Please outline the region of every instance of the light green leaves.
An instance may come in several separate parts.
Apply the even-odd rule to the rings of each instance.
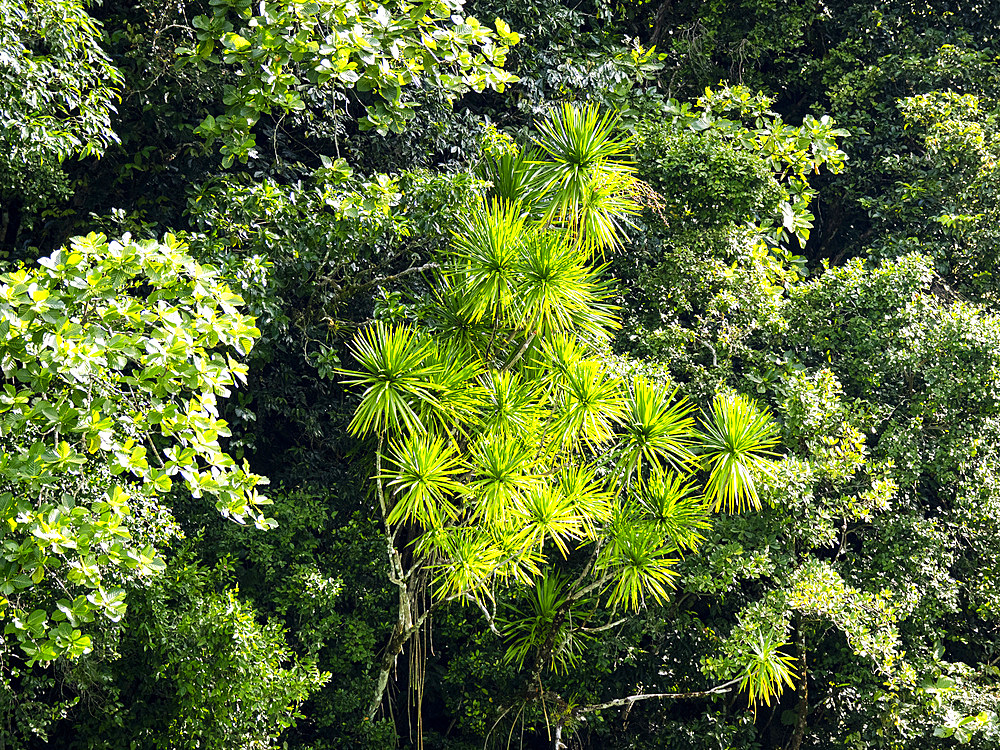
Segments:
[[[493,318],[505,315],[513,300],[517,284],[518,268],[523,239],[527,231],[524,218],[515,203],[493,201],[483,205],[480,210],[472,212],[462,229],[454,238],[454,256],[464,274],[465,287],[470,301],[469,313],[470,319]]]
[[[433,348],[429,340],[407,327],[390,327],[380,323],[363,331],[354,341],[353,354],[365,372],[349,372],[348,384],[365,386],[361,402],[348,428],[354,434],[400,432],[406,430],[419,432],[424,429],[418,415],[421,402],[434,400],[434,387],[430,380],[432,369],[426,362]]]
[[[785,645],[768,638],[762,633],[758,633],[749,643],[746,666],[740,677],[740,689],[748,694],[751,704],[756,707],[762,703],[771,706],[771,701],[783,692],[784,686],[793,687],[792,669],[795,663],[793,658],[784,654],[780,649]]]
[[[658,603],[667,600],[677,574],[674,568],[677,562],[676,549],[654,525],[640,522],[632,515],[628,508],[618,515],[609,542],[601,551],[597,566],[599,571],[613,571],[609,602],[613,607],[624,606],[637,611],[649,596]]]
[[[573,445],[581,442],[594,449],[612,439],[614,435],[614,429],[621,415],[622,385],[619,379],[606,372],[600,363],[594,360],[581,360],[572,363],[561,376],[558,403],[558,417],[553,425],[558,445]]]
[[[700,456],[703,465],[710,474],[705,494],[717,510],[724,506],[728,512],[738,512],[748,507],[759,508],[760,503],[756,490],[756,474],[770,474],[770,456],[774,455],[770,449],[776,445],[778,439],[775,426],[769,415],[759,407],[755,401],[738,395],[729,397],[715,397],[711,410],[702,424],[703,430],[700,435],[704,447]]]
[[[503,588],[526,587],[532,610],[508,622],[509,662],[561,669],[574,659],[585,635],[573,618],[581,612],[638,608],[670,597],[682,553],[698,550],[713,508],[755,501],[754,476],[767,470],[774,429],[769,416],[754,403],[735,398],[716,399],[713,420],[698,432],[691,403],[672,389],[640,376],[627,381],[604,358],[609,331],[618,326],[602,267],[593,265],[593,253],[619,242],[621,224],[634,208],[628,197],[635,184],[630,167],[619,160],[628,143],[613,137],[614,117],[566,105],[543,124],[537,161],[502,153],[486,166],[498,197],[475,206],[438,260],[440,278],[422,304],[411,306],[408,323],[391,326],[379,321],[356,335],[352,348],[358,370],[346,372],[349,384],[359,386],[359,403],[349,429],[388,445],[385,468],[376,476],[397,584],[406,587],[430,573],[435,597],[476,601],[487,615]],[[417,536],[404,552],[396,539]]]
[[[578,330],[598,339],[607,337],[609,329],[617,328],[618,324],[612,313],[613,309],[606,301],[611,295],[608,285],[600,280],[601,268],[591,268],[586,261],[586,257],[578,247],[568,242],[565,235],[550,231],[537,231],[530,234],[523,247],[519,265],[520,276],[516,297],[517,322],[518,327],[546,335]]]
[[[695,550],[703,539],[701,532],[710,527],[708,507],[704,498],[697,492],[697,488],[680,474],[658,474],[640,485],[638,495],[638,504],[653,523],[660,534],[671,541],[680,549]]]
[[[694,408],[684,397],[678,397],[676,388],[670,393],[642,376],[636,376],[625,395],[625,412],[622,418],[623,434],[613,453],[616,462],[615,469],[622,481],[627,483],[634,477],[641,479],[650,472],[658,472],[669,469],[685,474],[693,466],[694,420],[690,415]]]
[[[396,469],[380,477],[387,480],[387,486],[399,499],[387,515],[386,523],[414,522],[425,528],[434,528],[440,526],[446,517],[454,517],[457,511],[448,498],[464,489],[452,478],[464,469],[451,446],[442,439],[424,435],[411,434],[399,441],[391,443],[389,461]]]
[[[119,140],[112,128],[121,76],[101,46],[103,28],[86,11],[87,4],[73,0],[45,0],[38,2],[8,1],[0,4],[0,47],[4,71],[0,81],[0,142],[5,154],[0,160],[19,171],[26,162],[39,165],[48,160],[60,161],[72,154],[99,154]]]
[[[503,434],[493,435],[488,433],[470,450],[470,462],[475,478],[469,485],[475,499],[475,516],[489,526],[498,527],[505,531],[510,525],[511,511],[523,509],[526,497],[537,484],[538,478],[528,473],[534,464],[533,448],[528,443]]]
[[[555,487],[547,485],[539,485],[531,492],[523,503],[523,511],[517,514],[521,530],[519,536],[527,546],[542,548],[547,541],[551,541],[564,557],[569,554],[569,542],[583,538],[585,531],[585,526],[572,499]]]
[[[525,380],[519,373],[508,370],[486,372],[483,378],[483,402],[480,413],[480,425],[484,433],[504,437],[513,437],[529,440],[539,427],[542,420],[547,414],[542,402],[541,390],[533,380]]]
[[[0,366],[7,381],[0,394],[0,520],[5,541],[0,557],[0,615],[11,618],[6,630],[33,662],[48,662],[62,655],[74,659],[92,648],[85,626],[99,616],[117,622],[124,612],[124,593],[109,582],[148,577],[163,569],[156,545],[176,533],[172,518],[159,497],[180,484],[194,497],[210,497],[224,516],[266,528],[273,524],[261,511],[267,500],[254,489],[264,480],[223,452],[218,441],[230,432],[218,415],[218,400],[245,378],[246,368],[232,356],[249,350],[258,334],[253,320],[238,311],[243,301],[221,282],[216,271],[189,258],[184,245],[168,234],[162,242],[110,241],[93,233],[40,261],[39,266],[0,274]]]
[[[640,207],[635,199],[636,179],[631,166],[622,160],[631,145],[629,140],[616,138],[614,131],[618,116],[609,112],[601,113],[596,105],[575,106],[567,103],[549,113],[548,117],[538,123],[540,133],[536,140],[537,147],[549,158],[533,162],[544,197],[540,200],[545,206],[545,220],[566,227],[578,243],[590,253],[620,247],[623,240],[623,231],[629,216],[639,214]]]
[[[326,89],[352,89],[363,98],[367,115],[359,122],[361,129],[376,129],[379,133],[400,132],[414,115],[415,104],[402,95],[407,88],[432,88],[450,100],[468,91],[490,88],[500,91],[517,78],[502,70],[510,47],[520,38],[499,20],[496,33],[473,18],[461,18],[460,5],[444,2],[418,4],[403,2],[389,8],[374,2],[347,3],[340,0],[320,0],[308,4],[270,1],[250,8],[229,2],[214,2],[211,15],[196,16],[192,22],[197,45],[176,50],[184,62],[204,66],[208,63],[237,66],[240,74],[225,87],[223,101],[228,108],[224,114],[206,119],[197,130],[211,140],[222,138],[226,167],[236,159],[245,161],[256,143],[251,129],[261,116],[273,112],[307,111],[308,92]]]
[[[464,308],[461,313],[471,323],[483,322],[547,336],[563,332],[581,332],[594,339],[607,338],[609,330],[618,327],[609,299],[612,291],[601,277],[604,269],[590,264],[586,253],[564,232],[528,224],[517,204],[493,200],[478,208],[455,237],[448,259],[451,270],[450,286],[462,289]]]

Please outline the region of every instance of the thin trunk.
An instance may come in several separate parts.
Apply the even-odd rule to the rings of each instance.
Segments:
[[[0,249],[12,254],[16,246],[17,236],[19,232],[22,217],[23,201],[18,198],[12,198],[4,201],[6,205],[0,204]]]
[[[399,599],[397,621],[385,650],[378,669],[375,692],[368,710],[368,718],[373,719],[381,704],[388,684],[389,677],[395,664],[397,657],[415,630],[412,625],[412,612],[408,588],[404,585],[399,585]]]
[[[563,728],[561,720],[555,727],[553,737],[553,750],[563,750],[567,747],[562,740],[562,730]]]
[[[666,17],[673,4],[673,0],[664,0],[661,4],[656,13],[652,31],[649,42],[649,47],[657,47],[661,41],[665,28]]]
[[[502,369],[505,371],[509,370],[519,361],[536,337],[537,332],[532,331],[524,343],[516,354]]]
[[[550,660],[556,644],[556,639],[560,630],[565,622],[569,611],[569,602],[557,614],[554,618],[549,632],[544,643],[537,651],[535,662],[530,678],[528,690],[532,691],[536,684],[540,685],[545,663]]]
[[[368,709],[368,718],[373,719],[381,704],[387,687],[390,674],[395,664],[396,659],[413,632],[413,612],[408,580],[404,573],[400,556],[394,542],[394,534],[386,522],[387,509],[382,482],[382,442],[380,439],[376,454],[376,485],[380,509],[385,530],[386,550],[390,569],[389,578],[398,590],[397,620],[378,668],[375,691]]]

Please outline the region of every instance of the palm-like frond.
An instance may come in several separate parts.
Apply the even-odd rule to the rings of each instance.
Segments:
[[[526,362],[525,369],[544,383],[550,398],[554,396],[555,390],[565,382],[565,377],[571,366],[586,358],[586,350],[579,340],[573,334],[559,333],[544,338],[536,356],[531,358]]]
[[[521,327],[546,337],[556,333],[579,330],[597,338],[608,338],[610,330],[619,326],[613,315],[613,307],[605,302],[611,295],[608,283],[599,279],[604,267],[593,268],[588,265],[581,251],[568,242],[564,235],[550,231],[534,231],[526,240],[519,260],[514,298],[519,308],[518,322]]]
[[[632,224],[630,217],[641,214],[641,206],[635,198],[636,180],[631,175],[613,172],[594,177],[585,188],[575,223],[575,235],[586,251],[591,254],[608,249],[620,249],[624,243],[625,228]]]
[[[601,552],[596,566],[598,570],[613,573],[617,580],[609,595],[609,604],[614,607],[625,606],[637,611],[649,595],[659,603],[669,597],[668,589],[673,587],[673,581],[678,575],[674,568],[678,561],[674,555],[676,548],[665,540],[654,524],[637,523],[633,521],[613,524],[612,536]]]
[[[485,437],[471,448],[470,463],[474,478],[468,485],[475,499],[474,517],[492,527],[507,526],[512,511],[523,509],[524,498],[535,486],[538,479],[530,474],[533,463],[533,451],[529,445],[512,437]]]
[[[580,360],[569,365],[560,383],[561,387],[557,393],[560,414],[553,427],[557,445],[571,445],[581,440],[593,448],[610,441],[614,434],[614,428],[622,412],[623,387],[620,379],[606,372],[599,362],[592,360]]]
[[[397,433],[405,431],[424,432],[424,426],[417,414],[423,406],[437,404],[436,388],[433,382],[435,366],[426,362],[433,351],[433,343],[407,326],[389,327],[380,322],[359,333],[352,342],[351,350],[363,371],[343,371],[348,377],[344,382],[351,385],[360,385],[365,388],[362,399],[348,428],[353,435]]]
[[[464,435],[468,424],[476,420],[483,400],[483,390],[479,382],[483,369],[481,360],[470,353],[466,347],[454,340],[446,340],[440,344],[433,347],[427,361],[432,367],[430,378],[436,395],[435,400],[421,403],[420,416],[426,426],[436,425],[441,434],[456,432]]]
[[[568,542],[585,537],[585,527],[572,500],[559,491],[558,487],[541,486],[534,489],[526,498],[520,522],[522,529],[519,536],[526,547],[543,548],[546,540],[552,540],[564,557],[568,555]]]
[[[437,292],[437,299],[428,307],[425,319],[436,340],[451,340],[471,351],[486,352],[491,341],[496,335],[492,323],[479,319],[475,319],[471,311],[472,307],[464,272],[453,272],[443,278],[444,284]]]
[[[494,200],[471,212],[459,232],[455,233],[452,245],[452,258],[463,272],[462,280],[468,302],[469,319],[475,323],[483,318],[500,319],[509,305],[514,291],[518,258],[525,233],[524,219],[517,204]]]
[[[568,600],[569,580],[557,574],[548,574],[537,579],[528,593],[529,609],[526,613],[513,609],[512,616],[503,621],[504,633],[508,641],[508,649],[503,661],[516,664],[519,669],[523,668],[526,658],[536,650],[548,647],[547,667],[556,672],[566,672],[580,660],[586,636],[574,625],[573,603]]]
[[[535,384],[524,380],[518,373],[510,371],[493,371],[486,374],[481,381],[483,398],[480,412],[481,428],[484,434],[493,434],[503,437],[525,438],[534,433],[541,418],[540,394]]]
[[[534,149],[528,150],[520,149],[515,152],[508,152],[498,156],[487,156],[476,170],[479,177],[491,183],[489,197],[512,204],[517,203],[530,211],[531,206],[541,197],[544,186],[534,165],[541,155]]]
[[[633,168],[623,159],[630,146],[629,139],[615,139],[614,131],[618,116],[609,112],[602,115],[595,105],[576,106],[565,104],[551,112],[538,126],[540,134],[535,141],[548,158],[534,163],[545,193],[544,201],[548,203],[545,220],[569,227],[578,242],[590,250],[614,247],[620,242],[620,223],[640,210],[632,196]]]
[[[729,512],[741,511],[747,507],[760,508],[760,503],[755,486],[757,475],[769,475],[772,470],[771,456],[775,455],[770,449],[776,445],[778,439],[775,425],[769,414],[758,406],[757,402],[739,395],[729,396],[717,396],[713,401],[711,413],[703,418],[700,432],[702,465],[710,474],[705,493],[716,509],[723,507]]]
[[[452,478],[465,470],[451,443],[430,434],[410,434],[400,440],[393,440],[390,446],[388,461],[391,468],[381,476],[398,500],[388,515],[386,523],[393,524],[405,521],[416,523],[425,528],[433,528],[441,525],[444,518],[456,516],[457,511],[449,498],[465,489]]]
[[[470,593],[481,600],[489,598],[489,588],[497,567],[501,562],[501,552],[492,544],[489,536],[474,528],[459,527],[431,532],[427,535],[433,540],[433,550],[442,562],[432,565],[435,587],[434,595],[440,599],[457,594]],[[418,549],[426,553],[431,544],[422,540],[418,544]]]
[[[780,695],[785,685],[795,687],[791,671],[794,666],[794,659],[782,653],[780,649],[784,644],[767,638],[761,632],[757,638],[749,642],[750,650],[749,659],[740,681],[740,689],[747,691],[751,704],[755,707],[763,703],[769,707],[772,699]]]
[[[690,415],[694,408],[685,397],[678,397],[676,388],[670,393],[643,376],[636,376],[625,398],[625,412],[622,418],[624,430],[614,451],[616,475],[626,484],[634,476],[642,479],[645,470],[661,471],[668,467],[683,474],[691,470],[695,459],[692,452],[694,420]]]
[[[557,477],[560,491],[571,501],[577,515],[582,521],[585,532],[589,538],[596,539],[600,526],[611,520],[613,507],[611,494],[606,490],[604,484],[596,478],[596,469],[582,464],[572,464],[559,471]]]
[[[521,535],[523,515],[513,515],[506,519],[507,527],[496,528],[492,543],[499,553],[499,561],[495,571],[498,580],[523,585],[531,585],[535,578],[540,575],[542,566],[545,562],[543,551],[535,545],[526,545]],[[493,531],[487,527],[486,531]]]
[[[694,550],[704,538],[700,532],[710,527],[709,509],[704,498],[682,475],[675,473],[655,473],[639,486],[638,504],[663,536],[669,539],[680,549]]]

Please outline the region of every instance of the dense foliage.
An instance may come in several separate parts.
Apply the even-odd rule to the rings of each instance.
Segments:
[[[15,748],[537,748],[925,749],[1000,744],[1000,307],[998,214],[1000,141],[1000,11],[990,3],[834,0],[565,2],[559,0],[379,2],[0,0],[0,746]]]

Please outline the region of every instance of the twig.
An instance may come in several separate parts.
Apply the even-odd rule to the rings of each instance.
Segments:
[[[483,613],[486,618],[488,626],[491,632],[502,639],[503,635],[496,627],[494,619],[494,615],[490,613],[480,600],[470,594],[466,593],[463,597],[475,603]]]

